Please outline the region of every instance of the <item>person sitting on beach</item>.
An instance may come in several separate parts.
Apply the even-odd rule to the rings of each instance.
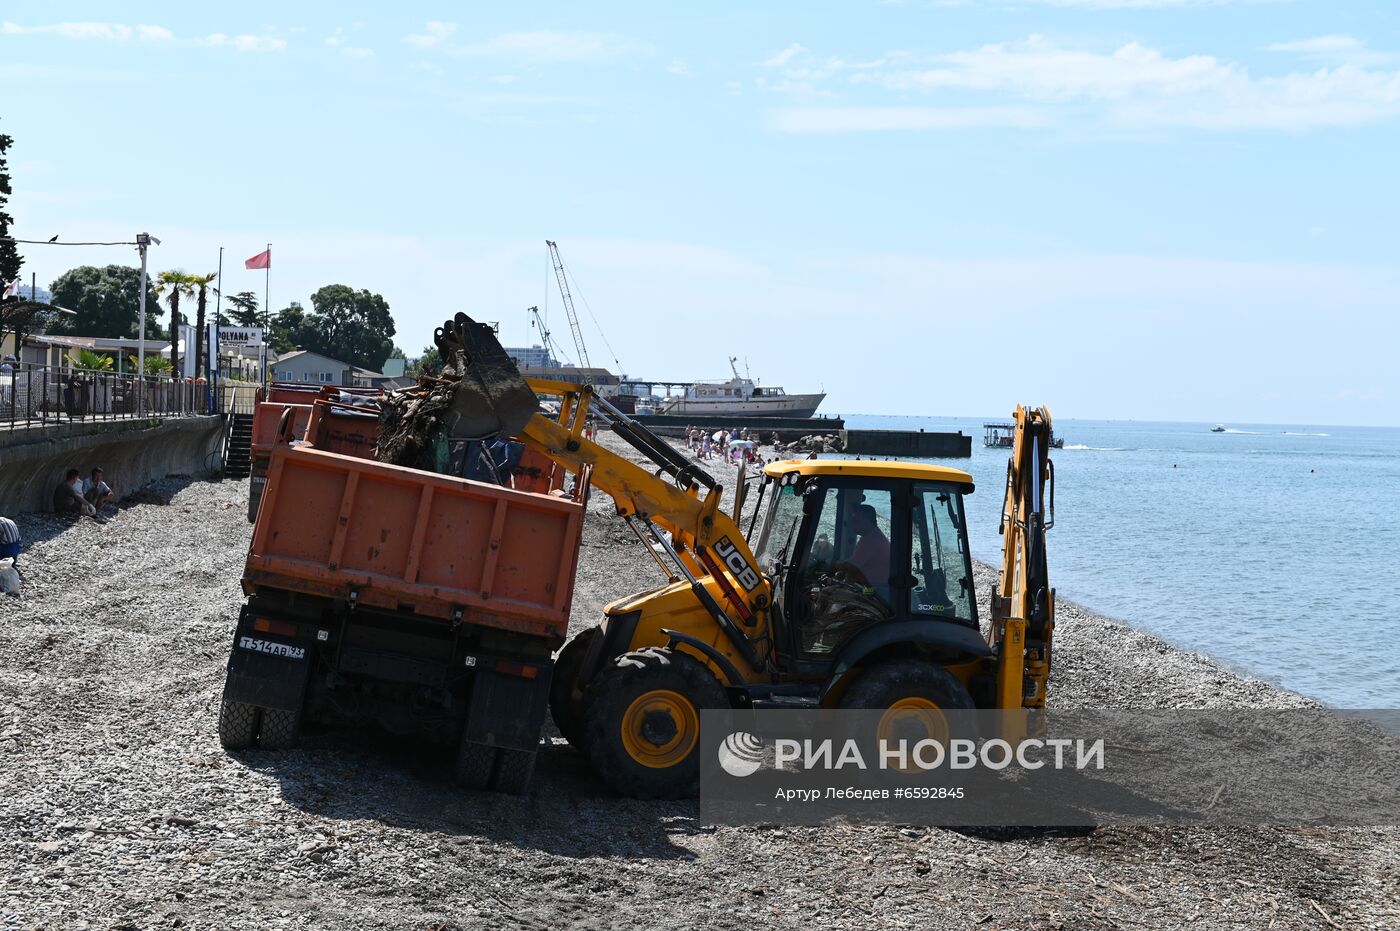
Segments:
[[[12,565],[17,565],[22,539],[20,532],[16,524],[12,519],[5,517],[0,517],[0,560],[7,559],[12,560]]]
[[[84,480],[82,486],[83,496],[99,513],[104,505],[115,497],[113,489],[103,480],[103,470],[98,467],[94,467],[89,478]]]
[[[83,486],[78,469],[68,469],[64,479],[54,491],[53,500],[54,512],[64,516],[96,515],[96,508],[83,497]]]

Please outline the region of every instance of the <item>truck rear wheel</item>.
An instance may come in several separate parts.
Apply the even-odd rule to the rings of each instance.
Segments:
[[[224,696],[221,702],[218,725],[218,731],[221,744],[227,750],[241,750],[251,747],[256,737],[258,728],[259,710],[257,706],[231,700]]]
[[[586,684],[578,681],[588,649],[600,632],[599,628],[594,627],[579,634],[565,644],[556,660],[551,684],[550,703],[551,716],[562,736],[576,749],[583,750],[583,723],[582,692]]]
[[[492,789],[504,793],[521,795],[527,792],[532,778],[537,756],[536,751],[503,748],[499,748],[464,739],[459,747],[456,766],[456,780],[461,787],[476,790]]]
[[[492,784],[497,791],[509,794],[522,795],[527,793],[533,774],[537,757],[536,751],[500,748],[496,752],[496,770]]]
[[[724,689],[707,668],[692,657],[669,649],[649,648],[620,655],[602,668],[585,696],[584,738],[592,766],[602,779],[621,794],[638,798],[691,798],[699,792],[699,710],[729,706]]]
[[[495,765],[496,751],[494,747],[462,738],[458,751],[455,770],[456,781],[461,787],[476,790],[483,790],[489,787]]]
[[[265,750],[285,750],[293,748],[297,742],[300,720],[300,710],[292,711],[263,708],[261,714],[261,721],[258,734],[258,746]]]

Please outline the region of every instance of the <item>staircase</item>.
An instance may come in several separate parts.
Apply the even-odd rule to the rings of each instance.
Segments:
[[[224,473],[226,477],[237,478],[245,478],[250,475],[251,465],[251,445],[253,422],[253,414],[231,413],[229,425],[225,440],[224,461]]]

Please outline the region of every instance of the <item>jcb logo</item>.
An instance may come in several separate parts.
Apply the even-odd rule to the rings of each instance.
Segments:
[[[722,559],[727,567],[746,591],[753,591],[760,583],[760,577],[754,568],[749,565],[742,554],[727,537],[722,537],[715,543],[715,549]]]

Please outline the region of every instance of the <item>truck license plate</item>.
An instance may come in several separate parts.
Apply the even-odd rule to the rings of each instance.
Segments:
[[[302,661],[305,657],[305,649],[301,647],[258,639],[241,635],[238,642],[239,647],[248,651],[283,657]]]

